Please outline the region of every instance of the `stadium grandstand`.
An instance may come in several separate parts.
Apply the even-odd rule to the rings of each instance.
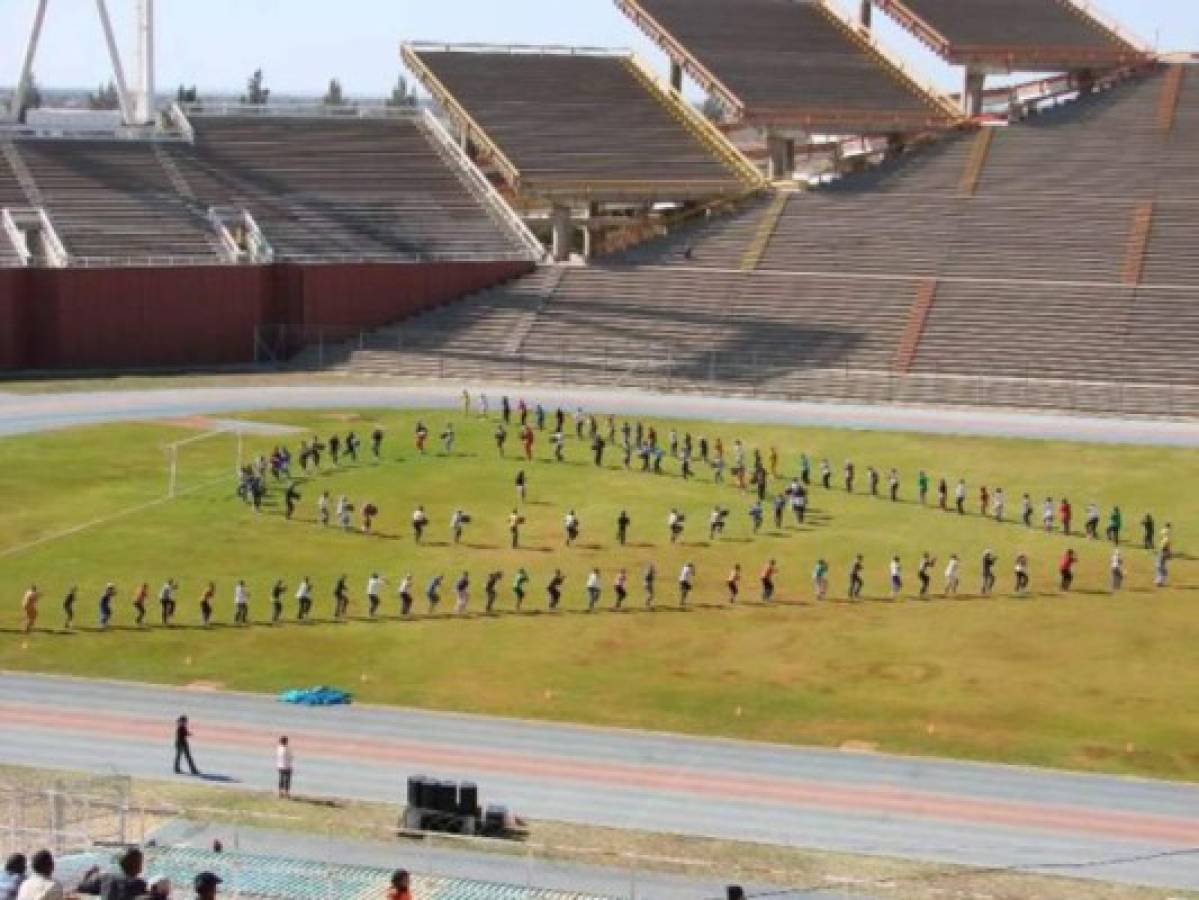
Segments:
[[[285,361],[353,373],[588,382],[765,395],[1171,412],[1199,409],[1194,361],[1197,277],[1199,78],[1193,65],[1154,59],[1143,44],[1077,0],[995,0],[979,6],[994,29],[936,0],[874,0],[854,22],[824,0],[741,0],[734,20],[718,0],[616,0],[618,7],[667,52],[672,72],[663,80],[628,50],[404,42],[401,57],[434,99],[434,109],[173,106],[137,129],[64,137],[19,124],[0,132],[0,310],[18,337],[0,345],[0,363],[11,368]],[[966,89],[956,101],[920,83],[871,29],[874,5],[897,18],[966,72]],[[754,129],[768,146],[770,183],[728,135]],[[1037,68],[1050,62],[1059,70],[1042,80],[983,90],[987,75]],[[682,96],[686,74],[723,109],[715,125]],[[178,323],[145,338],[148,310]],[[213,295],[233,300],[214,326]],[[103,304],[107,327],[94,330],[89,317]]]

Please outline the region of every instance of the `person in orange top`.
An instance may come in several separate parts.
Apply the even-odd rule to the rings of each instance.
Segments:
[[[527,461],[531,461],[534,441],[534,432],[531,426],[526,423],[521,427],[520,437],[524,450]]]
[[[739,587],[741,579],[741,568],[740,564],[735,564],[727,579],[726,583],[729,595],[729,604],[735,604],[739,592]]]
[[[37,605],[40,598],[40,594],[37,588],[36,584],[32,584],[24,595],[22,607],[26,618],[25,633],[30,633],[35,625],[37,618]]]
[[[394,872],[391,878],[390,886],[386,895],[387,900],[412,900],[409,873],[405,870],[400,869]]]
[[[776,574],[776,569],[775,560],[771,559],[761,572],[762,600],[767,603],[772,600],[774,592],[774,578]]]
[[[148,597],[149,589],[148,583],[142,583],[135,595],[133,605],[136,612],[136,626],[143,626],[146,613],[146,602]]]

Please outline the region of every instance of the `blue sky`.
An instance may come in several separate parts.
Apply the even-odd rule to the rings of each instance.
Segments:
[[[350,95],[380,95],[387,91],[399,72],[398,45],[404,39],[530,43],[566,43],[636,48],[663,69],[663,58],[617,10],[612,0],[345,0],[340,4],[323,0],[158,0],[159,84],[163,91],[183,82],[211,90],[239,90],[253,68],[264,68],[268,86],[283,93],[321,93],[331,77],[339,77]],[[92,0],[52,0],[36,71],[42,84],[65,87],[89,86],[109,79],[110,73]],[[1199,49],[1199,0],[1101,0],[1096,4],[1142,37],[1164,49]],[[0,0],[0,84],[14,82],[35,0]],[[956,88],[957,75],[888,27],[882,34],[930,80]],[[109,0],[128,64],[132,63],[133,0]]]

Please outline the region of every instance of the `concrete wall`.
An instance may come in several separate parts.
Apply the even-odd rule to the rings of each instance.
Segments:
[[[0,269],[0,369],[118,369],[236,364],[253,361],[255,329],[274,324],[361,329],[376,327],[515,277],[532,268],[526,263],[299,265],[146,269]]]

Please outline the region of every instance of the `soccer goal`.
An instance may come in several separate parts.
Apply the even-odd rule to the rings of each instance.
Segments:
[[[229,428],[210,431],[185,439],[164,445],[167,461],[167,498],[173,498],[223,482],[235,484],[246,451],[243,432],[239,430]]]

